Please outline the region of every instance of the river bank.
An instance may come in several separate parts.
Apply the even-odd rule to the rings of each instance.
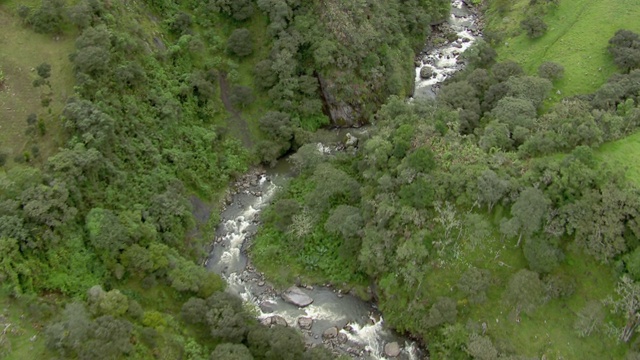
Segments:
[[[285,160],[281,159],[273,169],[257,168],[243,176],[233,187],[225,199],[225,205],[210,255],[205,264],[208,269],[221,275],[228,282],[228,288],[254,307],[257,317],[266,325],[298,326],[309,347],[323,344],[337,355],[345,355],[359,359],[384,359],[388,358],[411,359],[425,358],[426,354],[409,338],[402,337],[385,327],[383,318],[373,303],[361,299],[363,294],[352,291],[347,283],[338,288],[325,282],[320,286],[305,284],[298,279],[293,287],[283,291],[269,283],[267,276],[255,268],[246,254],[260,225],[260,213],[271,201],[279,188],[286,185],[288,179],[293,176]],[[416,89],[413,98],[434,97],[439,83],[464,66],[458,56],[470,46],[480,34],[472,12],[467,9],[461,1],[452,1],[452,13],[447,25],[440,25],[434,36],[438,36],[446,31],[450,34],[447,41],[429,39],[424,51],[419,54],[420,63],[416,62]],[[333,151],[346,148],[344,141],[346,134],[336,136],[333,143],[318,143],[318,151],[328,157]],[[312,300],[309,304],[291,303],[284,294],[293,291]],[[368,300],[375,297],[374,290],[369,287],[364,297]],[[427,70],[421,70],[427,68],[431,76],[425,76]]]

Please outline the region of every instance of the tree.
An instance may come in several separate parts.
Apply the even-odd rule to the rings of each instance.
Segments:
[[[564,75],[564,67],[560,64],[548,61],[544,61],[538,68],[538,77],[545,78],[553,82],[562,79]]]
[[[608,51],[613,55],[615,64],[628,74],[632,70],[640,67],[640,35],[631,31],[623,29],[619,29],[609,41]]]
[[[217,345],[213,352],[211,354],[211,360],[253,360],[254,358],[249,349],[245,345],[241,344],[235,344],[226,343]]]
[[[49,349],[56,350],[62,357],[71,357],[72,353],[78,350],[79,346],[87,342],[90,336],[92,325],[91,321],[84,305],[80,303],[75,302],[67,304],[62,314],[62,321],[53,323],[46,327],[45,332],[46,344]]]
[[[453,110],[459,110],[460,124],[460,131],[464,134],[472,133],[475,128],[478,124],[481,112],[480,105],[475,88],[470,85],[467,81],[460,81],[444,86],[442,89],[438,99],[446,104]]]
[[[511,211],[512,218],[501,224],[500,230],[503,234],[511,237],[517,235],[519,236],[518,242],[516,246],[519,246],[523,236],[528,237],[532,235],[540,229],[543,221],[548,212],[549,207],[551,203],[541,190],[531,187],[524,190],[513,205]]]
[[[251,0],[213,0],[209,2],[208,7],[213,11],[225,14],[225,15],[233,17],[236,21],[243,21],[247,19],[252,16],[254,12],[254,8],[253,4]]]
[[[256,86],[260,89],[264,90],[272,88],[278,80],[278,75],[273,69],[273,63],[270,59],[266,59],[259,62],[255,65],[253,73],[254,75],[254,82]]]
[[[537,307],[543,303],[544,299],[544,289],[543,284],[537,273],[526,269],[521,269],[512,276],[504,293],[503,298],[506,303],[516,310],[516,314],[522,311],[530,315],[535,311]]]
[[[105,360],[119,358],[133,351],[133,346],[130,341],[133,328],[132,324],[128,320],[117,319],[109,315],[105,315],[97,318],[92,324],[88,334],[89,339],[84,343],[78,345],[78,358],[82,360],[88,360],[92,359],[101,360]]]
[[[90,210],[86,217],[85,222],[89,237],[90,242],[104,263],[111,267],[116,264],[120,252],[130,245],[130,239],[124,227],[117,216],[109,210],[100,208],[95,208]]]
[[[231,89],[231,93],[229,98],[233,105],[237,107],[243,108],[243,109],[249,105],[254,101],[254,97],[252,89],[250,87],[240,86],[236,86]]]
[[[217,339],[222,339],[229,342],[238,343],[243,341],[248,331],[248,318],[242,307],[242,301],[236,296],[223,292],[216,292],[206,300],[209,309],[206,314],[206,321],[209,326],[211,335]]]
[[[259,125],[260,129],[273,139],[280,142],[290,142],[293,136],[293,130],[294,124],[289,115],[286,113],[275,111],[269,111],[259,119]]]
[[[450,298],[446,297],[439,297],[430,309],[427,317],[425,323],[426,328],[431,328],[445,323],[452,324],[456,322],[457,314],[456,301]]]
[[[614,313],[622,315],[626,317],[626,323],[623,329],[621,329],[619,337],[621,341],[628,342],[631,338],[640,324],[640,284],[634,282],[630,277],[625,274],[619,281],[615,290],[617,297],[616,299],[610,297],[604,302],[608,305],[611,306]]]
[[[41,6],[36,11],[32,12],[28,18],[27,22],[32,25],[35,31],[39,33],[52,34],[58,34],[62,32],[62,26],[64,22],[66,14],[65,11],[65,0],[42,0]]]
[[[487,205],[487,209],[490,213],[494,205],[501,200],[511,187],[508,180],[501,179],[493,170],[487,169],[481,173],[477,180],[478,196],[479,202]]]
[[[268,331],[264,326],[255,326],[249,332],[247,336],[248,347],[256,360],[294,360],[303,359],[304,347],[304,343],[299,332],[293,328],[281,326],[274,326]]]
[[[524,255],[528,262],[530,270],[540,273],[550,273],[563,260],[564,256],[561,250],[551,244],[548,240],[538,237],[531,237],[526,240],[523,249]]]
[[[476,334],[471,335],[467,344],[466,350],[469,355],[473,357],[474,360],[498,360],[498,352],[494,345],[489,337],[483,336]]]
[[[522,76],[518,77],[510,77],[506,82],[508,90],[506,95],[530,101],[534,105],[536,109],[540,108],[545,99],[552,88],[552,84],[549,80],[541,78],[529,76]]]
[[[253,42],[251,32],[247,29],[241,28],[239,29],[235,29],[229,37],[227,41],[227,51],[233,55],[240,57],[245,57],[250,55],[253,51]]]
[[[324,226],[329,233],[340,234],[345,239],[349,239],[354,237],[358,237],[364,225],[364,221],[360,213],[360,210],[356,207],[345,205],[339,205],[331,211],[331,213]]]
[[[69,192],[65,183],[54,183],[49,186],[42,184],[32,187],[24,191],[21,196],[21,202],[25,219],[50,228],[55,228],[64,224],[73,219],[77,213],[77,209],[68,204]]]
[[[522,29],[526,31],[528,37],[532,39],[538,38],[545,34],[547,29],[547,25],[541,17],[537,16],[530,16],[522,20],[520,24]]]
[[[482,303],[487,300],[486,293],[491,281],[491,274],[489,270],[472,267],[463,273],[457,284],[458,289],[469,298],[470,302],[477,304]]]
[[[181,316],[183,320],[189,324],[197,324],[206,322],[206,314],[208,310],[207,302],[204,300],[199,298],[191,297],[188,301],[184,303],[181,309]]]
[[[511,60],[507,60],[494,64],[491,68],[491,72],[494,79],[498,82],[502,82],[507,80],[513,76],[519,76],[524,74],[522,67],[517,63]]]
[[[605,317],[605,313],[601,301],[591,300],[577,313],[577,318],[574,323],[574,328],[580,337],[589,337],[593,332],[597,332],[604,321]]]
[[[326,163],[322,163],[315,169],[312,179],[315,184],[315,189],[307,195],[306,199],[308,204],[316,209],[321,210],[327,209],[330,205],[349,204],[356,203],[360,198],[360,187],[359,183],[343,171],[335,168],[334,166]]]

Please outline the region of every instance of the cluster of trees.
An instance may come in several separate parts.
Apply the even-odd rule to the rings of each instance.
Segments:
[[[161,353],[164,358],[219,359],[251,360],[256,359],[270,360],[283,359],[325,360],[334,358],[330,352],[321,346],[306,351],[301,334],[293,328],[277,325],[270,328],[260,324],[244,307],[240,299],[225,292],[216,292],[205,299],[193,297],[183,303],[180,313],[176,317],[153,310],[144,310],[137,301],[117,290],[104,291],[100,286],[93,286],[87,292],[85,302],[74,302],[67,304],[61,314],[44,329],[47,347],[64,358],[92,359],[113,359],[136,355],[145,358],[151,358]],[[178,324],[205,339],[210,339],[202,344],[191,338],[177,337],[170,341],[162,340],[167,337],[167,330]],[[216,346],[211,346],[212,341],[216,342]]]
[[[239,302],[223,292],[224,280],[199,265],[207,241],[204,223],[197,223],[192,214],[191,200],[195,195],[205,200],[216,200],[232,178],[246,171],[250,158],[249,150],[227,135],[218,94],[217,76],[233,65],[220,41],[204,41],[216,37],[210,19],[192,18],[178,2],[149,1],[149,5],[163,9],[168,21],[156,23],[164,36],[155,38],[137,27],[136,13],[149,10],[142,4],[135,5],[83,0],[70,7],[57,0],[43,0],[40,8],[19,7],[18,12],[35,31],[58,33],[74,25],[79,29],[74,53],[69,56],[76,80],[75,92],[58,115],[65,145],[40,168],[18,165],[0,172],[0,282],[3,296],[31,302],[35,308],[52,302],[37,295],[57,293],[54,309],[43,316],[47,347],[60,358],[107,359],[126,357],[151,358],[163,353],[168,358],[229,358],[233,353],[239,359],[326,359],[332,356],[321,349],[305,351],[303,339],[292,329],[261,327]],[[218,6],[237,21],[251,12],[252,4],[237,9],[238,2],[212,2],[208,6]],[[194,314],[195,298],[205,302],[204,312],[196,314],[207,323],[195,322],[178,310],[183,303],[187,313]],[[52,69],[46,64],[37,67],[36,86],[47,86]],[[233,36],[228,45],[231,57],[247,56],[243,37],[233,46]],[[37,115],[26,119],[30,127],[37,127]],[[236,96],[240,105],[246,97],[241,89]],[[71,298],[78,302],[63,304]]]
[[[494,358],[518,354],[516,350],[495,346],[484,325],[471,322],[461,325],[461,306],[485,306],[488,291],[498,283],[503,290],[498,302],[518,320],[521,313],[532,316],[543,303],[573,296],[577,279],[559,270],[568,248],[574,246],[601,263],[615,266],[619,275],[627,274],[618,291],[625,300],[612,296],[612,307],[628,318],[626,323],[617,320],[608,326],[619,332],[620,340],[630,341],[638,324],[634,276],[638,276],[638,256],[640,191],[625,181],[624,174],[598,161],[591,147],[623,136],[639,127],[636,72],[615,76],[602,89],[616,84],[616,100],[602,107],[603,89],[592,95],[563,100],[546,111],[541,110],[554,81],[562,75],[562,66],[545,62],[538,71],[543,77],[527,76],[517,63],[506,61],[472,69],[444,86],[437,101],[408,103],[400,98],[391,98],[376,115],[377,130],[361,144],[356,155],[323,156],[309,144],[290,159],[300,174],[264,214],[265,224],[254,244],[252,255],[258,265],[277,262],[282,266],[301,268],[335,283],[374,281],[386,321],[400,331],[418,335],[430,343],[431,354],[446,358]],[[497,276],[494,265],[503,247],[517,248],[526,265]],[[576,331],[584,336],[605,329],[602,312],[586,310],[576,318]],[[432,273],[439,270],[459,274],[459,281],[439,290]],[[468,262],[464,254],[487,251],[497,245],[496,253]],[[537,156],[564,151],[563,156],[541,158]]]

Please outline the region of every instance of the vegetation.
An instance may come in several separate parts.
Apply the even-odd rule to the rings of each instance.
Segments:
[[[228,184],[258,161],[269,164],[293,149],[291,161],[299,174],[264,213],[264,224],[251,252],[256,264],[282,286],[298,278],[337,285],[377,300],[388,324],[427,343],[433,359],[532,357],[582,358],[635,356],[639,313],[640,231],[637,221],[640,205],[635,166],[627,172],[600,160],[631,158],[636,145],[634,131],[640,126],[638,38],[633,7],[610,16],[621,4],[576,1],[489,2],[488,39],[468,51],[468,69],[443,86],[438,101],[407,103],[404,99],[412,87],[414,54],[422,45],[431,23],[447,16],[449,3],[443,0],[344,1],[244,0],[110,2],[49,0],[20,2],[12,0],[0,3],[0,21],[4,26],[0,59],[0,301],[0,356],[6,358],[319,359],[333,357],[325,348],[306,349],[301,335],[292,328],[260,325],[239,299],[225,292],[224,280],[199,265],[217,215],[195,219],[191,204],[205,201],[214,214]],[[312,132],[327,124],[346,126],[370,122],[375,113],[376,127],[355,154],[321,155],[310,141]],[[583,63],[570,61],[581,51],[557,52],[556,43],[571,41],[593,54]],[[607,23],[590,41],[583,39],[587,19]],[[519,14],[497,26],[490,14]],[[593,65],[603,67],[601,76],[593,80]],[[554,104],[548,98],[579,94]]]
[[[577,359],[596,356],[622,358],[636,337],[637,241],[640,230],[635,224],[640,208],[638,188],[625,181],[624,171],[598,161],[597,148],[605,141],[619,140],[639,129],[636,70],[614,76],[591,96],[568,98],[552,106],[544,105],[553,84],[548,79],[525,75],[517,62],[505,61],[480,67],[472,61],[474,67],[443,86],[437,101],[406,103],[402,98],[391,98],[376,115],[377,127],[354,155],[321,156],[310,150],[301,151],[291,160],[301,172],[264,215],[264,224],[251,252],[257,265],[284,283],[297,276],[358,286],[372,280],[387,324],[427,341],[432,359],[552,356]],[[556,82],[563,70],[557,64],[545,64],[540,72]],[[619,314],[606,316],[603,308]],[[599,279],[592,278],[597,268]]]
[[[618,70],[613,58],[606,51],[609,41],[619,29],[625,29],[638,33],[640,29],[640,23],[634,20],[640,16],[640,9],[632,4],[613,0],[597,1],[585,0],[537,1],[523,0],[513,1],[494,0],[486,2],[487,8],[485,12],[486,25],[484,35],[496,48],[500,60],[511,59],[520,64],[529,76],[535,74],[542,62],[551,61],[565,67],[565,76],[555,84],[556,88],[550,96],[556,101],[566,96],[591,93],[597,89]],[[547,24],[546,34],[531,40],[519,24],[524,20],[531,19],[537,17]]]

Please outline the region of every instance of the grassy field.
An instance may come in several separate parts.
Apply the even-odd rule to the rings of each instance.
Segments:
[[[605,144],[600,147],[596,153],[598,157],[601,161],[609,162],[610,164],[624,168],[628,179],[637,186],[640,187],[640,132],[637,132],[623,139]]]
[[[497,51],[501,60],[512,59],[522,65],[526,72],[531,74],[536,73],[538,66],[545,61],[557,62],[565,67],[565,78],[557,83],[556,87],[560,94],[555,94],[556,98],[593,92],[612,74],[617,71],[607,50],[608,41],[618,29],[625,28],[636,32],[640,31],[640,0],[560,0],[558,7],[549,7],[544,19],[548,26],[547,33],[540,38],[531,40],[519,28],[519,23],[524,17],[524,13],[529,0],[517,0],[509,3],[510,9],[505,15],[499,15],[496,9],[498,1],[489,1],[490,9],[487,14],[487,30],[499,31],[508,35],[498,44]]]
[[[74,77],[68,56],[74,49],[75,31],[58,36],[37,34],[23,25],[21,21],[15,14],[15,4],[8,2],[0,6],[0,26],[3,30],[0,34],[0,66],[5,76],[4,86],[0,90],[0,153],[8,154],[8,166],[12,163],[16,157],[21,156],[26,152],[31,152],[32,145],[38,145],[40,152],[39,159],[45,159],[61,146],[59,114],[67,98],[73,94]],[[49,93],[49,87],[34,88],[31,82],[38,77],[34,69],[43,62],[50,64],[52,69],[50,78],[52,98],[50,108],[44,108],[41,104],[42,95]],[[46,136],[34,135],[33,141],[25,132],[27,128],[26,116],[35,112],[45,125]]]
[[[474,246],[469,238],[464,241],[457,260],[453,260],[445,267],[431,270],[426,279],[430,296],[455,296],[455,285],[463,272],[470,266],[487,269],[492,273],[492,284],[487,292],[487,301],[481,304],[472,305],[465,301],[458,301],[459,322],[487,323],[487,334],[491,337],[498,348],[515,350],[518,354],[532,358],[563,359],[622,359],[627,350],[626,346],[618,343],[615,339],[600,332],[582,339],[573,328],[577,318],[577,314],[589,300],[600,301],[613,294],[617,278],[611,269],[596,262],[592,257],[584,255],[581,250],[572,245],[564,248],[566,257],[554,274],[563,274],[575,282],[575,293],[568,298],[552,300],[539,307],[531,316],[521,312],[521,318],[518,322],[512,309],[502,301],[503,295],[510,277],[519,270],[528,267],[521,248],[515,248],[516,240],[502,240],[496,228],[494,235]],[[501,214],[501,208],[497,208],[495,214]]]

